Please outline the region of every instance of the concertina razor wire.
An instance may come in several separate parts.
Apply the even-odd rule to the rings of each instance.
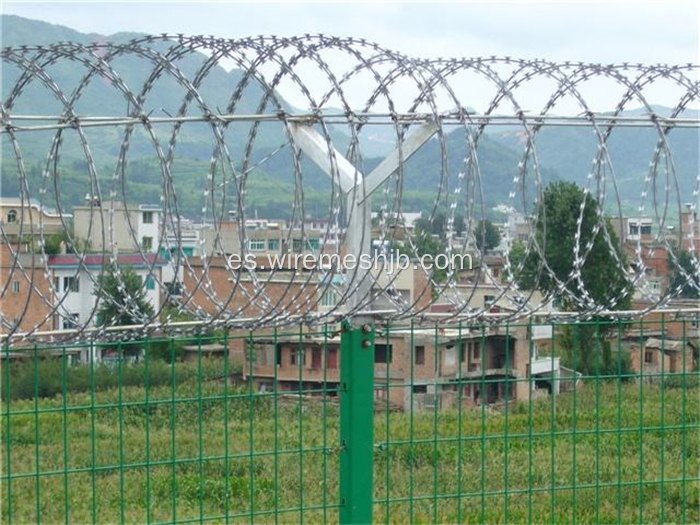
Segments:
[[[14,155],[20,206],[13,235],[1,221],[8,269],[0,298],[13,301],[9,286],[17,275],[30,284],[18,318],[2,320],[5,340],[138,337],[149,331],[187,332],[223,326],[249,329],[302,323],[315,324],[367,313],[391,320],[436,316],[442,321],[511,320],[534,316],[578,320],[600,315],[640,316],[649,311],[664,308],[688,285],[697,289],[700,263],[691,249],[692,269],[682,265],[665,226],[679,224],[679,237],[696,229],[700,173],[696,172],[689,209],[690,222],[677,221],[689,196],[681,187],[668,139],[675,129],[698,128],[700,121],[685,116],[698,100],[698,65],[558,63],[502,57],[424,60],[412,58],[361,39],[308,35],[296,38],[260,37],[232,40],[164,34],[118,43],[70,43],[2,49],[5,82],[1,112],[6,169]],[[504,250],[503,271],[507,279],[498,279],[481,264],[465,282],[452,267],[439,276],[435,269],[418,268],[425,278],[409,300],[396,289],[399,272],[344,271],[321,265],[311,267],[235,268],[222,262],[235,246],[242,259],[251,252],[247,221],[257,217],[251,198],[266,191],[255,183],[258,170],[283,158],[292,198],[283,244],[308,246],[310,207],[321,224],[324,253],[340,255],[367,253],[371,234],[376,247],[393,246],[400,241],[407,255],[419,255],[417,232],[402,219],[411,199],[408,164],[421,147],[438,151],[432,167],[440,180],[432,192],[427,224],[435,225],[446,256],[468,253],[480,262],[480,226],[488,208],[479,158],[488,131],[497,126],[516,131],[525,149],[512,168],[507,208],[527,218],[523,257],[516,261]],[[536,143],[542,128],[587,127],[597,142],[578,214],[570,271],[565,278],[555,273],[544,256],[548,224],[542,201],[545,186]],[[630,126],[656,130],[655,145],[645,173],[640,179],[636,215],[653,217],[658,226],[651,248],[639,240],[628,261],[606,224],[625,216],[608,145],[616,130]],[[30,213],[31,203],[57,210],[65,241],[74,251],[74,278],[85,274],[98,294],[107,268],[113,267],[123,302],[103,296],[71,330],[52,331],[48,320],[66,318],[68,295],[51,277],[44,213]],[[190,129],[206,136],[211,150],[195,225],[201,233],[197,258],[184,252],[182,230],[193,222],[183,214],[180,168]],[[61,160],[67,143],[74,143],[81,154],[89,210],[87,230],[103,249],[96,251],[72,234],[67,198],[62,195]],[[129,210],[138,209],[138,181],[130,177],[130,165],[150,156],[160,178],[159,235],[155,246],[143,246]],[[602,239],[626,284],[603,301],[594,299],[581,274],[591,255],[595,239]],[[153,281],[162,298],[153,312],[143,312],[125,285],[118,259],[117,236],[130,238],[136,260],[147,269],[141,288]],[[646,284],[644,251],[668,250],[670,263],[686,281],[659,295]],[[582,93],[591,81],[623,93],[612,113],[595,112]],[[375,168],[383,177],[370,185],[370,141],[389,128],[393,151]],[[663,81],[679,92],[671,114],[660,117],[645,93]],[[23,152],[34,136],[50,137],[40,176],[31,178]],[[528,256],[537,255],[537,281],[547,278],[555,284],[542,294],[517,286]],[[107,300],[136,324],[96,323],[99,303]],[[97,93],[123,109],[99,115],[81,113],[82,103]],[[471,110],[467,77],[488,86],[489,96],[483,112]],[[518,99],[524,89],[549,85],[541,109],[532,112]],[[39,96],[51,101],[55,110],[46,116],[21,112],[27,99]],[[92,149],[108,139],[117,151],[113,165],[106,168]],[[222,74],[221,65],[230,69],[229,92],[212,97],[211,79]],[[645,299],[645,309],[614,313],[632,291]],[[19,328],[37,298],[48,313],[30,327]],[[307,111],[295,110],[279,95],[281,87],[295,91]],[[169,112],[159,98],[159,86],[167,84],[177,95]],[[489,305],[474,301],[477,288],[486,284],[495,290]],[[124,78],[119,69],[137,63],[143,66],[143,79]],[[576,106],[576,116],[561,116],[554,111],[565,101]],[[588,202],[595,203],[594,225],[584,225]],[[160,254],[168,254],[169,282],[165,282]],[[318,167],[329,176],[322,190],[318,190]],[[447,311],[437,316],[431,307],[438,302],[448,303]],[[511,307],[495,313],[490,305],[505,300]],[[449,154],[458,148],[465,153],[457,166]],[[318,212],[318,191],[324,192],[323,211]],[[118,224],[123,215],[127,231],[115,231]],[[329,292],[336,298],[330,305],[322,303]],[[642,113],[626,113],[634,105],[643,107]],[[17,239],[34,238],[24,249]],[[182,321],[179,313],[187,311],[192,320]],[[68,67],[70,78],[55,68]],[[563,301],[575,308],[556,309]],[[370,219],[371,202],[377,215]]]

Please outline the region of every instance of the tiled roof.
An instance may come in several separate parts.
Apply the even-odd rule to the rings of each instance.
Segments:
[[[160,266],[164,265],[168,262],[154,253],[142,254],[135,253],[131,254],[118,254],[116,263],[120,266],[140,266],[153,265]],[[49,266],[78,266],[80,262],[80,258],[73,254],[63,254],[49,257]],[[88,266],[94,266],[99,267],[110,262],[110,254],[91,254],[84,257],[83,265]]]

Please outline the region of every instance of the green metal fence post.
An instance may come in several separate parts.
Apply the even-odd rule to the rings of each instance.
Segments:
[[[340,461],[340,524],[372,524],[373,472],[374,364],[375,347],[374,342],[375,336],[373,327],[370,323],[358,325],[344,322],[341,339],[340,435],[341,450]]]

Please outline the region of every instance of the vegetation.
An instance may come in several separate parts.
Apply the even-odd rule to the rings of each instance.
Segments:
[[[477,225],[474,233],[477,246],[481,252],[487,252],[495,248],[500,244],[501,240],[500,232],[489,219],[482,219]]]
[[[629,294],[624,293],[626,282],[624,272],[617,259],[625,263],[625,258],[620,249],[619,239],[608,219],[604,226],[617,254],[613,257],[601,227],[596,234],[595,228],[599,221],[597,201],[575,184],[567,182],[554,182],[546,188],[539,208],[535,225],[536,240],[544,253],[544,261],[536,250],[531,250],[527,257],[521,245],[517,246],[511,255],[515,265],[520,264],[524,257],[524,270],[516,278],[522,288],[529,289],[537,288],[545,294],[555,292],[559,286],[557,281],[567,283],[570,295],[560,294],[561,306],[568,310],[576,309],[585,298],[577,282],[570,279],[574,269],[574,264],[578,223],[583,208],[578,248],[580,257],[586,256],[581,268],[581,282],[587,293],[597,304],[607,304],[612,298],[623,297],[616,307],[624,309],[629,305]]]
[[[606,336],[611,330],[608,326],[602,325],[598,328],[593,324],[584,324],[579,326],[571,325],[565,325],[558,328],[556,336],[557,340],[557,346],[560,350],[562,365],[581,373],[585,376],[617,376],[624,377],[631,373],[631,355],[627,352],[613,352],[610,339]]]
[[[130,364],[97,364],[92,367],[86,366],[66,366],[61,359],[39,360],[35,367],[33,360],[13,365],[11,381],[5,381],[2,390],[2,400],[32,399],[36,396],[43,398],[49,398],[64,393],[71,394],[89,392],[93,389],[97,392],[117,388],[121,382],[122,387],[142,387],[146,384],[156,387],[175,384],[180,385],[197,377],[198,369],[193,363],[178,364],[173,367],[154,353],[149,351],[151,358],[147,367],[144,363]],[[201,373],[204,380],[221,376],[221,360],[213,360],[205,359],[201,368]]]
[[[123,326],[137,324],[147,317],[153,315],[154,311],[146,296],[141,277],[131,268],[121,268],[118,273],[114,265],[110,265],[105,268],[105,273],[99,277],[99,281],[95,293],[99,301],[99,307],[97,313],[98,325],[107,325]]]
[[[39,400],[16,401],[2,406],[4,432],[11,437],[9,454],[4,455],[4,475],[11,475],[11,483],[3,480],[2,515],[16,523],[38,522],[37,508],[43,522],[167,522],[211,518],[221,522],[228,511],[232,523],[338,522],[338,408],[332,397],[327,402],[255,395],[245,386],[234,387],[196,373],[173,389],[169,386],[134,386]],[[502,523],[624,523],[699,522],[700,488],[698,484],[700,404],[695,390],[610,382],[588,382],[576,392],[527,404],[511,404],[507,410],[447,409],[436,413],[378,413],[375,418],[375,522]],[[38,480],[34,475],[37,463],[42,474]]]
[[[52,255],[56,255],[61,253],[64,245],[65,235],[57,234],[46,236],[45,240],[44,249],[45,254],[50,256]]]
[[[624,254],[619,247],[619,240],[609,221],[604,224],[611,244],[617,252],[615,257],[611,252],[601,227],[595,235],[595,227],[599,220],[597,201],[572,182],[554,182],[546,188],[539,208],[535,225],[535,238],[544,253],[544,261],[536,249],[527,254],[522,244],[516,244],[510,253],[514,266],[523,264],[523,271],[515,277],[521,287],[527,289],[537,288],[545,294],[557,293],[560,306],[567,310],[575,310],[586,301],[578,282],[574,281],[570,277],[574,269],[575,245],[579,220],[581,216],[579,255],[586,258],[580,270],[580,281],[589,297],[597,304],[608,304],[611,299],[623,298],[614,306],[619,309],[629,308],[630,294],[624,290],[627,282],[619,261],[626,265]],[[628,361],[620,362],[614,358],[607,335],[610,325],[604,324],[597,328],[593,323],[577,327],[576,333],[569,325],[558,332],[558,343],[562,350],[563,364],[587,375],[604,375],[625,373],[629,365]],[[558,293],[558,281],[568,283],[569,295]]]

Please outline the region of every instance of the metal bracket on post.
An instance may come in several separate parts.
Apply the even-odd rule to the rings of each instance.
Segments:
[[[375,331],[373,318],[354,314],[371,291],[371,280],[366,278],[366,271],[358,264],[353,272],[349,296],[346,301],[348,317],[343,323],[341,339],[340,438],[341,442],[340,471],[340,524],[371,524],[373,504],[374,432],[374,385]],[[439,125],[433,120],[422,124],[391,153],[368,175],[364,176],[309,124],[289,123],[289,130],[297,147],[338,184],[346,199],[348,217],[346,241],[348,252],[358,258],[371,252],[371,195],[410,157],[438,131]]]
[[[369,319],[365,322],[358,323],[359,319],[354,323],[346,320],[343,324],[341,338],[340,442],[341,447],[340,462],[340,524],[372,524],[373,496],[374,438],[374,379],[375,333],[374,326]]]

